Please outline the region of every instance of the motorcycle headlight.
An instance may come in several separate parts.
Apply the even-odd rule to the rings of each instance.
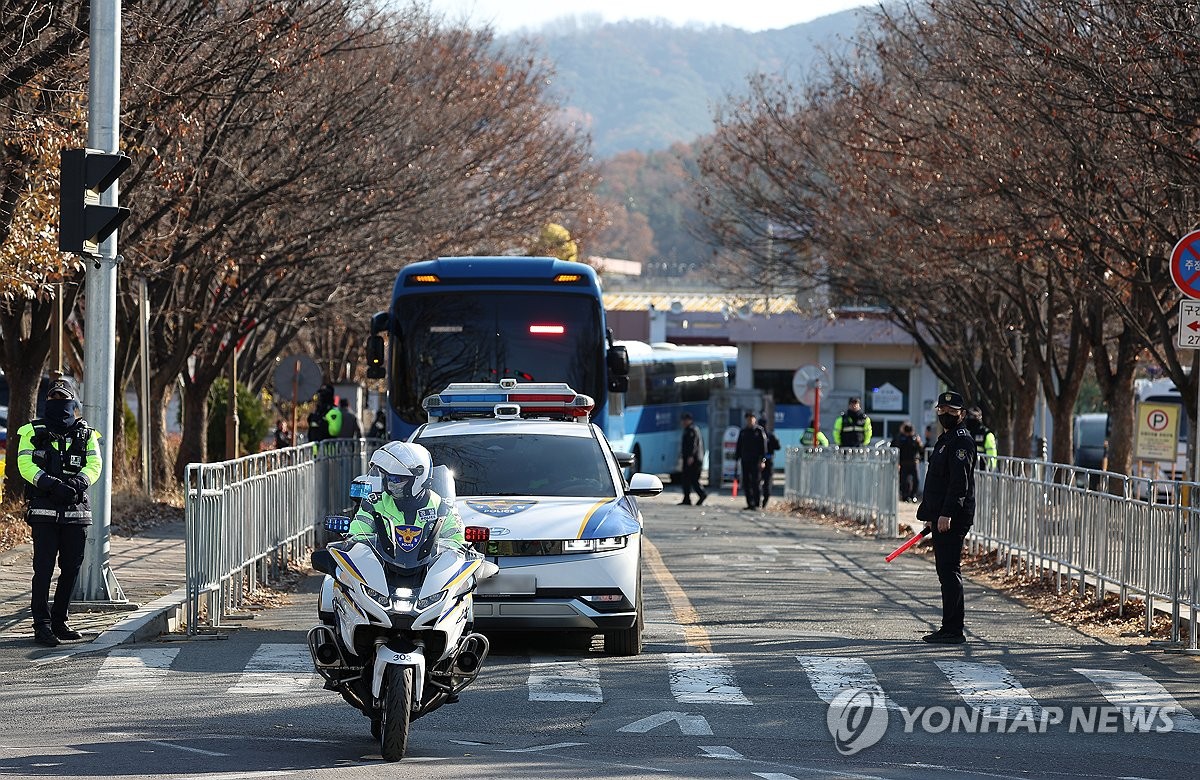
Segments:
[[[361,584],[361,588],[363,593],[380,605],[385,608],[391,608],[391,599],[386,595],[377,591],[365,584]]]
[[[418,600],[416,604],[416,608],[418,611],[422,611],[437,603],[444,598],[446,594],[446,590],[442,590],[429,596],[424,597]]]

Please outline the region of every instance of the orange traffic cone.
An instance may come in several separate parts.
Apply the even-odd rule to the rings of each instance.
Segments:
[[[732,483],[732,497],[737,497],[738,493],[739,482],[737,478],[738,477],[734,477]]]

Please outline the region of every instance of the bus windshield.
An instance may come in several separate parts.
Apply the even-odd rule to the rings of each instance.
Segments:
[[[587,294],[457,291],[406,295],[397,298],[393,306],[390,399],[396,413],[406,424],[417,425],[426,419],[420,403],[427,396],[441,391],[451,382],[495,382],[503,378],[515,378],[520,381],[563,382],[603,404],[605,393],[604,340],[598,301]]]

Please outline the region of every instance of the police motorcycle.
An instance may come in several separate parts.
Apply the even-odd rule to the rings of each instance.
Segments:
[[[308,632],[308,644],[317,672],[324,678],[326,689],[335,691],[370,719],[372,736],[379,741],[383,759],[396,762],[406,753],[411,721],[455,700],[475,679],[490,647],[485,636],[472,632],[473,617],[472,594],[478,582],[496,573],[497,567],[469,545],[439,536],[448,517],[444,514],[419,526],[394,526],[390,535],[378,520],[374,535],[357,535],[312,553],[313,568],[325,574],[317,611],[321,622]],[[445,466],[428,468],[430,488],[452,508],[455,496],[452,476]],[[382,450],[372,456],[372,471],[364,481],[369,492],[360,501],[379,500],[384,489],[384,477],[375,466]],[[332,515],[325,520],[325,529],[334,534],[348,534],[352,518]]]

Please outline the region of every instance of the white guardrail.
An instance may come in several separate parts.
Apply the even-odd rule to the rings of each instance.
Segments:
[[[898,535],[898,451],[891,448],[787,448],[785,463],[785,500],[866,523],[875,522],[880,535],[894,537]]]
[[[1082,598],[1090,585],[1098,602],[1109,592],[1118,596],[1121,615],[1130,596],[1145,602],[1145,628],[1149,632],[1156,611],[1171,615],[1171,643],[1182,645],[1182,626],[1187,623],[1187,650],[1198,651],[1198,622],[1191,618],[1200,607],[1200,484],[1154,480],[1018,458],[996,457],[994,467],[976,472],[976,517],[969,541],[971,552],[995,552],[997,562],[1035,576],[1052,575],[1058,591],[1076,589]],[[896,535],[898,476],[894,454],[888,474],[878,476],[889,496],[874,491],[870,476],[886,460],[874,450],[792,449],[787,452],[785,498],[794,502],[877,523],[881,534]]]
[[[337,439],[269,451],[215,464],[191,464],[187,466],[185,489],[187,628],[189,634],[221,628],[228,613],[239,608],[247,595],[313,546],[324,515],[339,512],[350,505],[349,491],[352,478],[366,471],[371,452],[383,442],[372,440]]]

